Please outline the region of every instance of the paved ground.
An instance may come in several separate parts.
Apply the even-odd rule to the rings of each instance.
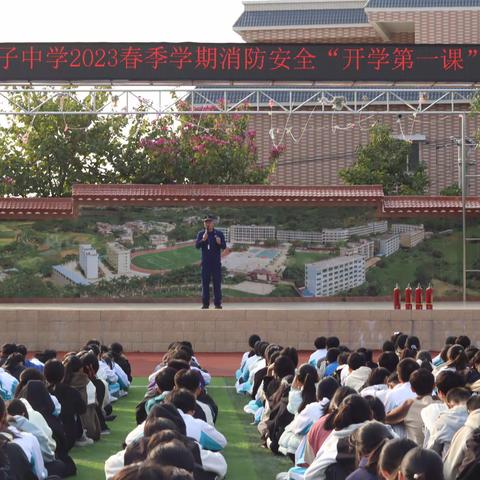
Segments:
[[[239,366],[242,355],[241,353],[198,353],[197,358],[202,366],[209,371],[212,376],[217,377],[223,376],[226,377],[232,377]],[[128,358],[132,365],[133,373],[134,377],[148,376],[153,370],[156,365],[162,360],[163,353],[129,353]],[[302,352],[300,355],[300,362],[304,362],[309,356],[311,352]]]

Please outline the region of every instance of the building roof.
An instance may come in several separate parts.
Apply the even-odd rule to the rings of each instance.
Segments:
[[[413,216],[421,214],[434,214],[439,215],[460,214],[462,211],[462,202],[461,197],[449,197],[433,196],[429,197],[415,196],[393,196],[384,198],[382,208],[382,213],[388,215],[392,214],[402,216],[409,215]],[[466,209],[468,213],[480,214],[480,198],[476,197],[471,197],[466,199]]]
[[[356,260],[363,260],[364,262],[364,257],[360,255],[352,255],[350,256],[341,256],[319,261],[317,262],[311,263],[304,265],[307,267],[322,268],[328,268],[333,267],[344,264],[349,263]]]
[[[412,8],[417,9],[440,8],[457,8],[480,7],[480,0],[370,0],[365,8],[370,9],[387,9],[396,8],[401,9]]]
[[[243,12],[234,25],[233,29],[236,30],[246,28],[264,28],[296,26],[339,25],[349,25],[368,24],[368,19],[364,9],[360,8],[352,8],[346,9],[341,8],[337,9],[312,9],[290,10],[273,10],[247,11]]]
[[[90,282],[81,275],[78,273],[67,268],[63,265],[54,265],[52,268],[71,281],[76,284],[86,286],[90,285]]]
[[[358,204],[375,206],[383,196],[383,187],[378,185],[364,186],[284,186],[262,185],[136,185],[74,185],[72,195],[76,203],[84,205],[93,205],[108,202],[119,204],[153,204],[153,202],[164,204],[190,204],[194,202],[210,203],[219,202],[241,204],[273,204],[277,202],[296,204]]]
[[[0,218],[16,218],[17,216],[26,217],[62,217],[73,216],[73,198],[14,198],[8,197],[6,198],[0,198]]]

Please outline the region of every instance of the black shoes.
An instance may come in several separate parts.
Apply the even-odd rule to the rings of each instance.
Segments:
[[[224,308],[220,305],[215,305],[215,309],[222,309]]]
[[[209,305],[202,305],[201,309],[209,309]]]

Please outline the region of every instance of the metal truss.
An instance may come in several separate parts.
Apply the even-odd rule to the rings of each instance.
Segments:
[[[263,115],[270,112],[287,115],[310,114],[350,114],[354,113],[397,114],[426,114],[465,113],[478,90],[473,87],[400,88],[356,87],[329,88],[325,87],[293,88],[223,87],[162,87],[153,87],[130,88],[111,86],[74,87],[70,86],[34,86],[23,87],[8,85],[0,85],[0,115],[145,115],[222,114],[234,114]],[[106,90],[110,93],[108,102],[96,102],[96,92]],[[40,104],[33,98],[41,91],[46,100]],[[63,108],[66,98],[71,100],[68,111]],[[58,102],[58,109],[51,110],[51,101]],[[88,95],[90,99],[87,106],[83,101]],[[71,109],[72,102],[79,108]]]

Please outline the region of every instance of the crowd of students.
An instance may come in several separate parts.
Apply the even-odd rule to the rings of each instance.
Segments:
[[[199,365],[190,342],[174,342],[150,376],[147,390],[144,399],[137,405],[136,412],[137,426],[126,436],[123,449],[110,457],[105,464],[106,480],[219,480],[225,477],[227,472],[227,464],[222,452],[228,441],[215,427],[218,411],[216,403],[208,393],[207,389],[212,377]]]
[[[419,338],[396,332],[382,347],[380,355],[375,359],[372,351],[362,348],[351,350],[336,337],[315,339],[315,349],[307,363],[300,365],[297,350],[263,341],[257,334],[249,338],[249,349],[243,356],[236,378],[236,392],[249,396],[250,400],[244,407],[246,413],[253,416],[263,446],[275,454],[288,456],[292,462],[292,469],[278,474],[277,480],[479,480],[480,473],[480,352],[466,336],[448,337],[442,350],[434,359],[428,351],[422,350]]]
[[[92,444],[111,432],[107,422],[115,421],[112,405],[118,398],[126,395],[132,379],[130,365],[119,342],[106,347],[96,340],[90,340],[80,351],[67,353],[62,360],[57,359],[57,352],[50,350],[38,353],[29,361],[25,345],[3,344],[0,359],[0,480],[37,480],[65,478],[76,474],[76,466],[69,453],[73,446],[82,447]]]

